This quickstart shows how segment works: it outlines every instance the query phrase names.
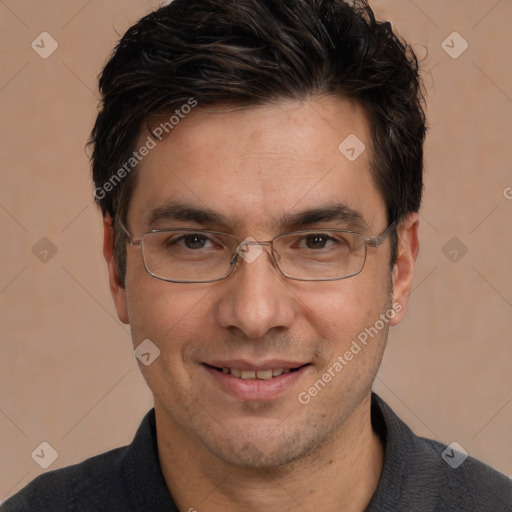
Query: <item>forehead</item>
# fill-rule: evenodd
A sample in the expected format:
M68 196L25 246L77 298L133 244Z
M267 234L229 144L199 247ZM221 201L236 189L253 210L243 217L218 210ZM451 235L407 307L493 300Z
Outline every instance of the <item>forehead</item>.
M159 142L139 164L138 177L128 215L129 221L142 229L148 227L155 211L169 203L178 202L219 213L234 230L250 226L258 230L268 230L275 227L278 219L295 212L341 203L361 215L369 227L385 214L384 202L375 188L370 172L371 138L368 122L364 112L357 104L331 97L325 97L302 102L287 101L255 107L243 108L225 105L198 107L181 119L168 137ZM148 135L144 132L139 140L144 141Z

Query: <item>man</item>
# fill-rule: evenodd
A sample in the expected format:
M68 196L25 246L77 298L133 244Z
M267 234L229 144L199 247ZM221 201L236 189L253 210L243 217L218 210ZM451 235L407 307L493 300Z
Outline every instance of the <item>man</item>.
M349 4L339 0L177 0L144 18L125 34L99 80L104 100L92 134L95 196L104 218L104 252L110 274L110 287L119 318L131 326L134 347L156 405L144 420L131 445L40 477L4 505L5 511L295 511L512 511L512 484L504 475L437 442L417 438L371 390L383 354L389 327L398 324L405 314L418 248L418 212L421 200L425 124L417 62L410 48L393 33L388 23L377 23L366 3ZM443 453L460 463L449 465Z

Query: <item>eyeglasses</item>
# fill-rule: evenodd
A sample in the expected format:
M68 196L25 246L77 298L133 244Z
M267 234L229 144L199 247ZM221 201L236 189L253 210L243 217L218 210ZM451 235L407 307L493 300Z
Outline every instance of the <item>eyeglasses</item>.
M270 241L260 242L250 238L240 242L233 235L209 230L179 229L153 230L136 239L119 220L115 222L128 238L127 243L134 246L140 245L145 270L152 276L160 280L177 283L207 283L219 281L228 277L242 258L250 263L263 252L262 246L269 246L273 262L283 276L290 279L304 281L331 281L353 277L361 272L365 264L368 247L379 247L395 225L394 221L378 237L367 237L355 231L340 229L320 229L300 231L278 235Z

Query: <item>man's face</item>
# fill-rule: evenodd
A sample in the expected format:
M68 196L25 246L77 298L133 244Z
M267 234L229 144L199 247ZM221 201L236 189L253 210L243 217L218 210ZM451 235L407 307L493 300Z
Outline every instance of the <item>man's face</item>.
M127 246L126 290L119 289L115 301L121 319L130 323L135 347L147 338L160 349L160 355L150 366L140 366L154 395L159 428L179 432L193 445L226 462L252 466L276 466L298 459L342 429L367 398L382 356L389 324L397 323L399 314L369 339L351 359L343 357L360 333L373 326L399 297L391 297L390 245L388 237L379 248L369 247L363 272L348 279L322 282L287 280L274 265L267 248L253 263L242 260L226 280L204 284L183 284L160 281L146 273L139 248ZM230 233L241 241L249 237L264 242L290 230L352 228L356 225L342 218L293 227L282 224L283 217L341 204L359 214L363 222L356 227L367 236L377 236L388 226L383 199L374 186L369 170L371 136L364 112L356 104L332 98L320 98L305 103L289 102L244 109L214 108L196 109L178 125L167 139L157 145L142 162L127 218L127 227L136 239L152 229L178 228L206 229ZM224 220L221 224L161 217L150 224L154 212L176 202L195 208L213 211ZM366 150L352 162L337 147L351 133L366 145ZM280 373L281 369L292 370L268 379L244 379L235 375L243 370ZM317 385L318 393L308 391L320 378L326 386ZM346 364L332 367L341 355ZM222 373L223 366L235 372Z

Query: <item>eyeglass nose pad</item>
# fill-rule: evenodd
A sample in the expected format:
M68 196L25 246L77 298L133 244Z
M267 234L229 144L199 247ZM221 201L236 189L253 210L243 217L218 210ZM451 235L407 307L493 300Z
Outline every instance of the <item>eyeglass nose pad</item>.
M272 250L273 254L273 255L275 259L276 263L279 263L281 259L281 257L274 249L273 251Z

